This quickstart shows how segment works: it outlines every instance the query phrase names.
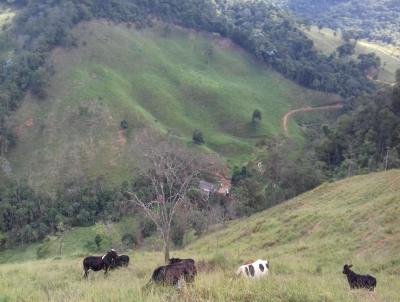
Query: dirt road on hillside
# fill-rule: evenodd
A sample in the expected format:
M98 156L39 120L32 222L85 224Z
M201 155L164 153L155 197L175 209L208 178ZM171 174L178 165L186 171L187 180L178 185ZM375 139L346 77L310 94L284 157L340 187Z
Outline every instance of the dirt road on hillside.
M284 131L286 135L289 135L288 124L290 118L294 115L301 112L305 112L322 111L334 110L338 110L343 108L343 103L337 103L333 105L332 105L317 107L305 107L297 109L292 110L286 113L283 118L282 121Z

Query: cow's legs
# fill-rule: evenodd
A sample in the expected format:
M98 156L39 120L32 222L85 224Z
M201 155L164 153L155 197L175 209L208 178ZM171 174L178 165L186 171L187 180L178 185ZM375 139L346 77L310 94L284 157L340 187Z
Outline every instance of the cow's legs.
M84 274L83 278L87 279L88 277L88 269L84 268Z

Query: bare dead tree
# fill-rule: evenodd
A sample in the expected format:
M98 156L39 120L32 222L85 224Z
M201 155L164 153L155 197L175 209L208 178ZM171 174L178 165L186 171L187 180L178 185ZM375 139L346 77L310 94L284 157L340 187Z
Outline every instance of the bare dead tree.
M154 223L160 233L164 246L164 255L166 264L169 259L170 244L171 236L171 226L175 215L178 209L188 201L187 193L192 189L198 188L199 176L204 172L209 172L216 167L217 162L210 157L191 152L186 148L170 139L160 141L148 133L143 133L134 145L139 146L138 150L143 158L142 165L146 166L143 176L146 180L148 185L144 193L139 189L128 193L130 201L144 211L144 212Z

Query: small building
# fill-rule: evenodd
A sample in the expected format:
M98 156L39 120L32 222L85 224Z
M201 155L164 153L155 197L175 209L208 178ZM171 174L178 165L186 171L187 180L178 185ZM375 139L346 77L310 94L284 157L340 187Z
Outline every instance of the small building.
M213 193L217 190L217 186L211 183L204 181L200 181L199 187L201 191L209 196L209 195Z

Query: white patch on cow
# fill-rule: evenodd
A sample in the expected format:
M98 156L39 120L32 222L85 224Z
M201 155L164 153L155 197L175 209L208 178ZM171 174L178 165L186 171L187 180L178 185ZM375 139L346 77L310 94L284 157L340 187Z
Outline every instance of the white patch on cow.
M102 260L104 260L104 259L107 254L105 254L102 256Z
M267 276L269 272L269 268L267 266L269 262L266 260L260 260L260 259L252 263L240 266L236 272L236 275L241 275L247 278L255 280L256 279L262 278ZM254 269L254 275L251 274L250 265L252 265ZM260 265L262 265L264 269L263 271L261 270Z

